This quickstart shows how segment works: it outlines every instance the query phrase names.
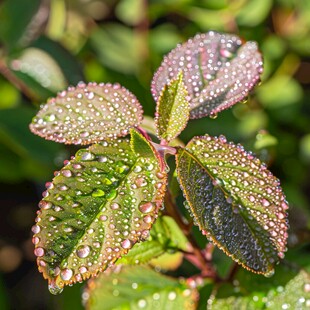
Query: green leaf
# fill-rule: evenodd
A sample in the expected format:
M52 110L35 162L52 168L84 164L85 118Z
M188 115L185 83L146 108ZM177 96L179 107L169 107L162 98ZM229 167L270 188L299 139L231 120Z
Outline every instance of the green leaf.
M170 278L145 267L139 266L125 266L120 271L108 274L102 274L99 278L91 280L87 289L84 293L84 302L88 310L112 309L117 310L144 309L148 310L157 309L167 309L172 310L189 309L196 309L198 294L196 290L189 287L183 282Z
M279 180L274 177L261 162L250 153L245 152L242 146L228 143L225 137L214 138L207 136L195 137L187 144L186 149L179 148L177 155L177 169L179 180L195 221L204 234L228 255L244 267L254 272L263 274L267 276L273 274L273 264L283 257L286 249L287 229L288 230L286 209L288 208L284 195L279 185Z
M173 49L164 59L153 78L152 85L152 93L155 101L157 101L164 87L182 71L184 76L184 81L189 97L191 111L190 112L190 118L200 118L209 115L214 115L245 99L251 90L259 81L263 69L262 57L255 42L247 42L243 44L241 39L234 35L224 34L211 31L204 34L199 34Z
M83 71L79 62L77 58L75 57L66 49L59 43L48 38L49 37L41 36L31 45L34 47L40 49L47 53L58 65L61 69L66 79L70 85L75 85L84 80Z
M266 309L300 309L309 308L310 304L310 274L302 269L295 278L290 281L287 284L278 294L274 294L274 292L271 292L268 297L268 301L266 305Z
M250 0L239 10L236 16L236 20L238 24L239 25L243 25L250 26L254 27L263 22L263 21L268 15L272 7L273 1L267 0Z
M1 4L0 15L1 24L0 31L0 40L6 45L8 49L12 50L17 48L26 46L38 33L44 29L43 25L47 18L46 9L45 5L40 6L41 0L34 0L30 2L27 2L23 0L6 0Z
M133 151L134 152L139 156L148 158L149 157L153 158L157 156L158 156L158 154L155 149L151 142L144 137L140 132L135 129L131 129L130 131L131 137L131 147Z
M23 52L19 55L10 61L10 67L18 76L20 78L26 82L31 79L38 84L43 88L47 89L52 93L59 91L66 87L67 83L61 69L52 57L44 51L40 49L34 47L30 47L22 51Z
M28 129L28 124L31 120L34 110L25 106L20 106L10 109L5 109L1 110L0 117L0 179L5 180L17 181L19 179L25 178L42 182L43 181L50 176L55 168L53 164L55 157L59 157L61 145L50 143L39 138L30 133Z
M157 102L157 106L155 123L157 128L157 134L160 138L165 140L170 141L177 137L181 132L185 128L189 118L190 107L187 99L188 95L186 88L183 81L183 75L180 71L176 79L172 79L169 84L165 85L159 98Z
M120 72L127 74L133 74L138 71L141 60L139 57L138 48L138 40L134 33L131 29L120 24L112 23L110 24L105 24L103 28L98 28L90 35L90 42L97 53L98 57L102 64L111 69Z
M35 250L39 269L48 280L51 293L59 293L65 285L80 282L111 266L117 259L126 253L136 243L148 237L150 229L157 216L164 195L167 175L161 170L160 164L155 157L151 158L140 157L131 150L129 139L122 139L93 145L86 149L80 149L70 161L65 162L65 166L57 173L52 183L47 183L47 189L43 194L43 199L39 204L40 209L36 220L37 224L33 227Z
M283 265L276 268L276 272L275 276L269 279L261 279L258 275L247 274L242 270L238 271L233 280L233 284L221 284L217 286L208 302L208 310L224 309L231 310L247 309L251 310L266 309L306 309L310 299L310 292L309 288L310 280L310 274L303 270L298 272Z
M188 241L179 227L175 222L174 219L168 216L162 216L157 219L150 232L150 237L146 241L137 244L132 248L130 252L117 261L118 264L129 264L131 265L147 263L153 259L158 257L164 254L168 251L173 252L180 250L188 251L189 246Z
M31 131L36 134L49 140L69 144L89 144L98 142L105 139L114 138L127 135L130 127L141 124L142 118L142 108L135 96L126 89L118 84L89 83L87 85L81 82L75 87L69 87L67 91L63 91L54 98L50 99L40 110L30 126Z

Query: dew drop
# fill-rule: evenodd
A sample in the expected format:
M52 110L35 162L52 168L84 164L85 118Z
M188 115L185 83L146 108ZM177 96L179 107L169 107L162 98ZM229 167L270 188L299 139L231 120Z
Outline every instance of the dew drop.
M87 131L81 131L80 133L80 137L82 138L86 138L91 134Z
M146 300L142 299L141 298L138 302L138 307L141 308L145 308L147 304Z
M89 255L91 250L89 246L85 245L84 246L80 246L77 250L76 252L78 257L81 258L85 258Z
M104 222L105 221L107 221L108 217L105 215L101 215L99 219Z
M114 210L120 209L118 208L120 207L118 203L112 203L111 205L111 209Z
M117 196L118 192L114 189L113 189L106 195L106 199L111 200L115 199Z
M63 279L61 280L67 281L71 279L73 275L73 271L71 269L67 268L63 269L60 273L60 277Z
M45 114L44 121L48 122L52 122L56 120L56 116L53 114L47 114L46 116Z
M133 171L136 173L138 173L142 171L142 170L141 166L136 166Z
M306 283L304 286L304 290L306 293L310 293L310 283Z
M34 234L36 234L40 232L40 230L41 230L39 225L35 225L31 227L33 228L31 229Z
M151 215L146 215L145 217L144 215L143 221L147 224L152 223L153 219Z
M88 271L87 267L83 266L82 265L79 269L79 272L82 274L87 272Z
M61 174L66 177L68 177L68 178L72 176L72 172L70 170L66 169L65 169L61 171Z
M276 270L272 269L270 270L266 273L263 275L268 278L269 278L273 276L275 272L275 271Z
M92 153L86 150L82 149L83 150L79 150L76 155L76 158L85 161L93 160L95 157L96 156Z
M149 202L145 203L143 203L139 205L139 209L142 213L146 214L144 213L149 213L153 211L155 207L153 203Z
M209 116L211 119L216 119L218 115L217 114L217 113L212 112L214 113L211 112Z
M95 189L92 193L92 195L91 193L92 197L102 197L106 194L105 193L103 190L99 189Z
M127 249L131 248L132 244L131 246L131 241L128 239L126 239L122 241L121 244L122 248Z
M171 291L173 292L169 292L168 297L169 300L171 301L175 300L177 296L176 293L177 292Z
M48 288L51 294L56 295L60 294L63 290L63 287L58 286L55 281L53 281L49 283Z
M148 184L146 180L144 179L146 178L141 177L139 179L138 177L135 181L135 185L136 184L138 188L143 187L144 187Z
M87 94L87 98L90 100L92 100L95 96L96 95L92 92L90 92Z
M37 247L39 248L35 248L34 253L37 257L41 257L44 256L45 253L43 248L41 247Z

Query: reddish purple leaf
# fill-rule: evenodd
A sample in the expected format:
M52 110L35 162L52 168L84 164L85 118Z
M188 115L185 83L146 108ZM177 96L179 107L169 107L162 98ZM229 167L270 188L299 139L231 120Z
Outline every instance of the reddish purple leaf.
M182 70L184 77L184 81L188 91L191 109L190 118L200 118L209 115L213 115L245 99L253 87L259 82L260 76L263 70L263 64L262 57L258 49L256 42L247 42L243 44L241 39L237 36L229 34L223 34L211 31L205 34L199 34L189 40L183 44L179 45L166 56L158 70L154 76L152 83L152 93L155 101L157 101L164 86L177 77L178 73Z
M98 142L104 140L127 135L129 131L129 128L140 124L142 120L142 108L136 97L126 89L118 84L91 83L87 84L81 82L75 87L69 87L67 91L63 91L43 105L30 126L31 131L36 134L47 139L62 143L71 144L89 144Z

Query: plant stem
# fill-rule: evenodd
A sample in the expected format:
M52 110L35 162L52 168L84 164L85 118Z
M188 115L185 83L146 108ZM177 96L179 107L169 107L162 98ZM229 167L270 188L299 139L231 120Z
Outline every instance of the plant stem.
M190 243L192 248L192 253L186 253L184 254L187 260L194 264L197 268L201 270L201 276L216 279L218 278L217 274L214 268L211 263L210 258L210 252L206 251L207 256L202 251L196 241L192 233L192 224L187 223L180 213L179 213L174 199L169 189L168 189L165 196L165 200L166 212L171 216L172 216L182 230L185 235Z
M38 98L32 90L28 88L26 84L25 84L14 75L8 67L3 59L1 59L0 62L0 74L4 77L11 83L17 87L22 93L32 101L38 101Z

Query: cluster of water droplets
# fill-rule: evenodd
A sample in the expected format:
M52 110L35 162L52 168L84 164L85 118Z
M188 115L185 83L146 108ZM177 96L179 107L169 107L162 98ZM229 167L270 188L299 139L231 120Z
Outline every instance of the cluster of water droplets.
M129 128L140 124L142 120L142 108L136 97L126 89L118 84L89 83L87 84L81 82L75 87L69 87L68 90L58 93L57 97L51 99L44 105L42 105L40 110L34 118L30 127L32 132L44 138L58 142L70 144L91 144L103 140L128 135Z
M155 117L155 123L157 130L157 135L162 139L169 141L177 137L186 125L189 117L189 109L188 94L184 85L183 80L183 75L180 73L176 80L172 80L168 86L164 88L160 97L157 103Z
M254 271L263 273L268 276L273 273L272 265L278 261L278 257L283 258L286 246L288 224L286 211L288 207L278 181L266 168L263 164L250 153L245 152L243 147L228 143L224 136L213 138L207 135L203 137L195 137L178 156L178 169L180 182L195 218L203 233L233 258Z
M157 100L164 86L177 76L181 70L184 75L184 80L189 94L191 107L190 118L199 118L208 115L214 115L218 112L225 109L247 97L248 93L259 81L263 68L262 55L259 53L256 42L248 42L243 45L241 39L234 35L224 34L211 31L204 34L199 34L184 43L179 45L166 56L158 70L154 76L152 83L152 91L153 97Z
M43 194L44 198L39 205L40 209L36 220L37 224L33 227L35 250L40 271L49 279L51 292L59 293L64 285L82 281L104 270L112 264L122 255L126 253L137 242L146 238L161 206L166 184L166 174L160 171L159 165L155 158L149 158L137 157L131 150L128 140L122 139L94 145L87 149L82 149L77 152L75 158L66 162L62 170L55 173L54 181L46 184L47 189Z

